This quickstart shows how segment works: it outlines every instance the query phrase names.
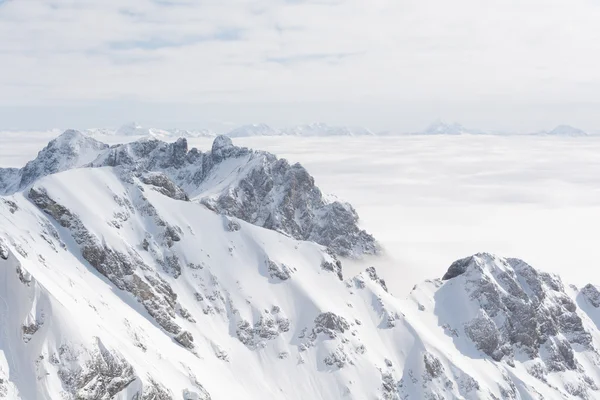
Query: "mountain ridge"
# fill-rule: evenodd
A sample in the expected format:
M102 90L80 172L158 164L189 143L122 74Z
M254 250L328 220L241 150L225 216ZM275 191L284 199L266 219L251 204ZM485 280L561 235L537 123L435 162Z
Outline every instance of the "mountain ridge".
M562 282L559 276L537 270L522 260L481 253L453 262L442 277L417 284L408 296L395 296L367 258L362 260L360 273L349 275L344 266L351 254L340 254L339 249L355 249L358 254L369 254L363 246L376 243L360 235L354 214L343 204L327 203L306 169L265 152L235 146L229 137L218 135L208 153L188 148L185 138L169 144L152 138L107 148L78 133L69 132L40 152L24 182L22 169L0 169L0 177L9 182L0 196L0 335L0 397L13 400L48 399L186 400L255 399L497 399L600 399L600 289L591 283L580 289ZM239 209L256 211L238 218ZM259 218L266 209L273 218ZM317 240L339 238L324 245Z

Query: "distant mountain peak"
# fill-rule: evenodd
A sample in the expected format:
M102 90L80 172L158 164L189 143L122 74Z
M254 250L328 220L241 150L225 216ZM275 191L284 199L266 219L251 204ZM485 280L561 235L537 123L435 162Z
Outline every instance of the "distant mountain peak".
M548 135L559 136L588 136L588 133L578 128L566 124L562 124L557 126L553 129L547 133Z
M431 135L450 135L473 134L480 134L483 132L476 130L466 128L462 125L456 122L449 123L439 119L432 123L423 131L418 134Z
M265 136L277 136L281 135L281 132L264 123L256 123L254 124L249 124L243 125L234 129L227 133L227 136L232 137L242 137Z
M346 136L373 136L374 132L362 127L338 126L332 126L322 122L312 122L314 123L305 124L279 129L274 128L264 123L244 125L235 129L226 134L230 137L243 137L266 136L288 136L311 137Z

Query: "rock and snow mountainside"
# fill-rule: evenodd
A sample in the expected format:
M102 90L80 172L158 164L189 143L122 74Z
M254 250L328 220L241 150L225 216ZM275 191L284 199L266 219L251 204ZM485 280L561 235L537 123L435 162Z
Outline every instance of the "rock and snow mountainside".
M326 246L335 253L345 256L357 256L377 253L378 247L373 237L358 227L358 215L351 205L337 201L328 201L315 184L312 176L299 164L290 165L285 159L279 159L270 153L234 146L230 138L223 136L217 137L214 141L211 152L203 153L194 148L188 149L187 142L183 137L172 143L155 140L144 140L110 147L75 131L68 131L53 141L22 169L0 169L0 193L9 193L22 190L41 177L85 165L89 167L117 166L123 176L131 175L160 188L163 193L171 194L181 192L178 196L200 203L221 214L233 216L260 226L279 231L301 240L310 240Z
M483 253L454 262L443 277L417 285L406 300L394 296L372 266L355 276L345 274L344 259L315 242L300 240L283 228L267 229L230 215L238 208L215 200L209 209L199 199L213 199L231 188L230 202L258 209L273 202L284 206L277 213L283 220L290 209L298 219L318 190L307 173L269 154L233 146L229 138L218 137L210 153L188 150L184 139L172 144L149 140L102 149L94 161L79 166L83 158L40 169L26 186L11 186L0 198L0 400L100 399L134 400L308 399L600 399L600 290L592 284L580 289L565 284L556 276L538 271L521 260L502 258ZM23 170L0 170L0 175L18 180ZM63 138L70 150L77 144ZM70 133L76 143L83 139Z

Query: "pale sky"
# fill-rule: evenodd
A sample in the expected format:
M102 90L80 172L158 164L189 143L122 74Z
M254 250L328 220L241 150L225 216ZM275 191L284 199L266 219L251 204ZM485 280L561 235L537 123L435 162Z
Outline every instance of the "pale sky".
M362 125L377 130L415 131L438 117L476 128L511 130L538 130L565 123L591 130L600 130L600 1L594 0L127 0L0 0L0 128L26 129L31 128L115 126L134 119L146 125L185 128L220 128L246 123L266 122L276 126L322 121L332 124Z

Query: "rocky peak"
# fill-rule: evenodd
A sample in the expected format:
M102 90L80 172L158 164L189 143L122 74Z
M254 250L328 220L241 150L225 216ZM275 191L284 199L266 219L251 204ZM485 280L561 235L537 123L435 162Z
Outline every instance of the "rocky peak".
M233 144L232 139L224 135L220 135L215 138L211 150L211 154L212 158L215 162L219 162L228 157L234 154L236 148Z
M13 170L12 174L15 182L5 189L19 190L29 185L40 178L44 176L74 168L80 167L96 158L100 154L107 149L109 146L85 135L78 131L74 130L67 130L62 134L49 142L47 146L40 151L35 159L29 162L21 170Z
M473 304L473 312L465 314L464 332L474 343L478 349L497 361L503 360L513 365L516 354L525 352L530 358L540 360L546 371L556 371L577 370L579 365L575 356L573 346L580 348L593 349L591 336L584 326L576 304L567 293L559 277L548 273L538 271L522 260L513 258L504 258L485 253L481 253L457 261L452 264L442 279L446 282L440 290L448 291L456 298L464 297L464 301Z
M591 284L587 284L586 286L581 289L581 293L590 304L595 308L599 308L600 306L600 291L596 286Z
M227 136L223 135L218 135L213 142L212 148L212 152L215 152L223 148L233 147L233 143L231 139Z

